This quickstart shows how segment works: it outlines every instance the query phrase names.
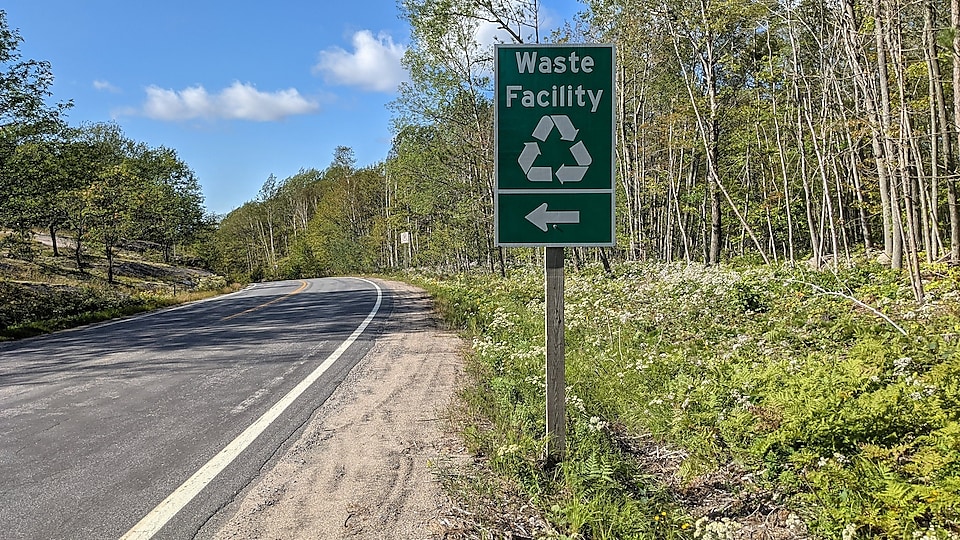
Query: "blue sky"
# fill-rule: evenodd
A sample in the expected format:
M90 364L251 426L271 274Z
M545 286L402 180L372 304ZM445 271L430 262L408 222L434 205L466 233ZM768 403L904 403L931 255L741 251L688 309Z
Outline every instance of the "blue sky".
M390 112L386 107L405 75L399 63L410 37L405 21L399 19L395 0L309 1L275 0L268 2L177 0L146 2L122 0L7 0L3 6L9 26L20 30L22 57L52 62L54 101L75 101L67 119L73 126L85 122L116 121L128 137L148 144L173 148L198 175L209 211L225 213L253 198L270 173L283 180L303 168L326 168L337 145L351 146L361 167L384 160L390 147ZM577 0L543 0L540 15L549 29L558 26L582 8Z

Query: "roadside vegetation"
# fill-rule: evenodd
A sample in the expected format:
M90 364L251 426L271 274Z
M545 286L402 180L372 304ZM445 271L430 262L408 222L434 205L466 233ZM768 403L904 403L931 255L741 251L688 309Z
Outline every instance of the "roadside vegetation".
M172 148L149 146L127 137L116 123L95 123L72 126L66 121L71 101L52 102L53 71L48 61L22 58L20 48L23 38L0 9L0 340L24 337L170 305L226 288L226 281L212 273L179 268L173 265L209 266L206 245L217 220L205 214L199 182L194 173Z
M54 256L52 247L36 242L25 243L18 240L19 246L30 246L30 258L0 257L0 341L23 338L197 300L238 289L238 285L229 285L223 277L207 271L162 263L162 250L132 250L118 249L115 255L113 284L107 278L108 264L104 257L86 255L83 270L77 270L74 259L64 256Z
M566 299L568 458L554 470L544 469L544 399L543 276L541 267L511 269L509 279L474 274L445 279L423 278L445 319L465 332L473 344L460 414L464 439L495 480L519 491L551 524L539 534L561 538L946 538L960 536L960 272L939 265L926 268L928 301L917 305L904 275L869 262L834 272L751 265L742 268L679 264L625 263L608 275L598 266L568 273Z

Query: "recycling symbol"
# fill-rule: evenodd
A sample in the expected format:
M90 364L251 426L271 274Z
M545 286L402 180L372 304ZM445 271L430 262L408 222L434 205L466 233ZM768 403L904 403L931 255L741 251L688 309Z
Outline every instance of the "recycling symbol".
M570 146L570 151L576 162L576 166L561 164L555 172L550 166L533 166L537 159L542 154L538 142L526 142L517 162L524 172L529 182L552 182L554 173L561 184L572 182L581 182L593 160L582 141L578 141ZM559 130L561 141L575 141L579 132L567 115L543 115L531 135L541 142L545 142L555 127Z

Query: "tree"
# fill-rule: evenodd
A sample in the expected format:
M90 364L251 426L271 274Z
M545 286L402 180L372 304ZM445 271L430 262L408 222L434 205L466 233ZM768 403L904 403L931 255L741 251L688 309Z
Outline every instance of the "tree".
M924 298L920 259L935 263L945 251L945 222L951 221L951 260L957 260L959 220L957 198L960 84L949 80L947 63L952 61L954 78L960 77L960 29L960 9L955 1L949 8L927 0L903 4L888 0L772 3L759 0L586 0L587 11L551 39L616 43L617 122L618 256L634 259L699 260L713 264L738 256L793 263L804 257L815 267L851 262L857 251L873 257L882 236L886 263L908 271L918 300ZM531 256L529 249L499 250L492 245L493 175L491 56L490 45L477 42L479 30L493 24L509 42L539 40L537 1L403 0L399 8L411 27L411 45L404 60L411 76L392 105L395 139L384 168L357 169L347 149L339 147L328 169L276 183L276 189L224 220L223 227L246 231L261 247L250 251L248 262L275 260L301 270L313 266L321 272L408 262L456 271L482 265L503 272L509 259Z
M91 234L102 242L107 263L107 281L114 284L114 259L115 249L121 239L127 235L132 227L131 210L132 206L130 203L133 192L134 177L126 164L104 168L98 175L98 179L84 189L83 196L91 226Z
M439 0L403 0L400 5L402 17L411 24L412 43L403 60L410 74L410 82L401 85L400 96L392 105L395 111L394 126L398 135L410 126L433 127L456 142L448 147L452 154L446 159L448 189L452 189L451 200L463 200L469 216L476 217L454 236L456 259L466 264L488 264L492 269L498 263L501 273L505 273L504 250L493 247L493 117L491 75L493 64L492 46L477 41L481 25L491 24L505 32L504 38L514 42L539 41L539 5L537 1ZM388 237L397 238L389 230Z
M53 75L49 62L23 59L19 47L23 40L18 31L9 28L5 11L0 10L0 226L14 230L22 239L28 236L32 227L45 224L51 213L45 206L51 200L50 187L45 181L50 175L52 164L45 156L51 152L51 145L63 128L62 114L72 105L68 102L49 106L46 101L52 94Z
M381 225L385 216L382 192L385 180L382 167L378 165L355 169L352 149L340 145L335 151L332 163L323 172L319 183L320 193L319 209L309 223L305 244L298 246L300 260L314 265L317 272L324 274L339 274L375 270L381 266L380 248L384 241Z
M179 158L174 150L162 146L155 149L139 146L129 160L136 176L139 180L139 187L134 195L132 219L138 229L131 232L135 238L160 244L165 262L170 262L174 256L176 246L190 240L204 225L203 199L198 181L193 171Z
M9 27L5 11L0 10L0 77L0 126L5 130L16 128L32 128L33 133L49 133L55 131L61 120L61 114L72 105L68 102L50 106L45 102L52 94L53 75L49 61L23 60L19 47L23 40L18 31Z

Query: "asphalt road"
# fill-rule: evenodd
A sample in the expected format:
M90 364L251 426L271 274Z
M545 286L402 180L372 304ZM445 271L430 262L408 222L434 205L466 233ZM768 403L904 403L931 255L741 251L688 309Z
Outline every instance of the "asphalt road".
M280 453L319 406L387 328L385 322L395 307L388 288L354 277L260 284L235 294L134 318L0 346L0 537L7 539L83 538L190 538L221 508L230 502L273 457ZM234 459L220 451L239 448Z

